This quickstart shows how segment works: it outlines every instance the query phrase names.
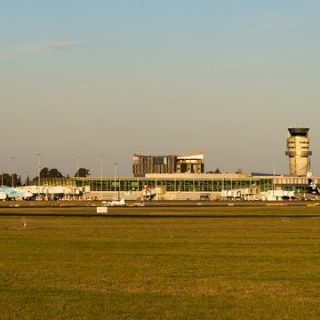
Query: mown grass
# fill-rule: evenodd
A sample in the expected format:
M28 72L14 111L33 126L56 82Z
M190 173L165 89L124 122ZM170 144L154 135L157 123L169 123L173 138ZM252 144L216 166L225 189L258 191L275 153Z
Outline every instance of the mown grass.
M320 207L318 203L309 204L305 202L303 203L294 203L290 204L284 203L262 203L257 206L253 204L246 205L246 203L240 203L233 206L228 206L228 204L214 206L196 205L194 203L193 207L169 206L135 207L130 206L118 207L109 207L107 216L114 216L120 215L131 216L179 216L240 216L319 216L320 218ZM4 207L0 208L0 216L21 215L67 215L90 215L97 216L96 211L96 206L92 205L93 206L81 207L25 207Z
M108 219L90 218L0 217L0 319L320 319L320 218L254 218L210 219L188 218L126 218Z

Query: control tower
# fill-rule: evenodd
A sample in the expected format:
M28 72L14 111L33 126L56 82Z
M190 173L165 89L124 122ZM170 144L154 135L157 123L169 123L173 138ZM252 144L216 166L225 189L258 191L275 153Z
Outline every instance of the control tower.
M310 157L312 153L309 149L310 140L308 136L309 128L288 128L289 134L287 141L287 148L286 155L289 156L289 171L291 176L306 176L310 169Z

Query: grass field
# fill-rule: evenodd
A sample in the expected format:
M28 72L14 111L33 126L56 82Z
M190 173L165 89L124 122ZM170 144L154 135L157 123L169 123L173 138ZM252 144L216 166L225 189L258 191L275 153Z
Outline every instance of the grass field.
M194 218L190 217L172 218L130 218L14 217L0 217L0 319L320 319L320 218L288 218L279 216L272 218ZM285 212L302 213L308 208L293 209L285 208ZM269 208L273 212L281 212L282 208ZM320 209L310 208L311 212L319 214ZM255 209L258 214L263 209Z
M293 202L289 203L281 202L270 202L250 203L246 202L222 203L213 204L211 203L189 203L185 205L184 203L174 203L171 205L154 202L150 206L138 207L129 206L119 207L109 207L109 211L108 216L163 216L204 216L202 217L211 216L272 216L320 216L320 206L318 202L309 203L307 202ZM51 203L47 206L42 202L34 202L35 206L31 207L28 202L22 203L10 202L5 202L6 206L0 207L0 216L24 216L28 215L43 216L49 215L54 216L97 216L96 211L97 204L87 203L80 207L76 206L71 207L59 206L55 206ZM22 207L26 203L27 207Z

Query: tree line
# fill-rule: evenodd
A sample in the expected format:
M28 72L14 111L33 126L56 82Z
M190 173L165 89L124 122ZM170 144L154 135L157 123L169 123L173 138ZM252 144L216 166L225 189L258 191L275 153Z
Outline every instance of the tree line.
M20 186L22 185L21 176L20 176L15 173L14 174L2 173L1 176L1 186Z
M2 173L1 176L1 186L6 186L17 187L25 185L34 185L38 184L39 176L35 176L32 180L28 175L23 183L22 180L21 176L15 173L11 174L7 173ZM70 176L68 175L64 176L57 168L53 168L49 169L48 167L45 167L40 170L40 179L57 178L69 178ZM90 175L90 170L85 168L80 168L75 172L74 177L86 177Z

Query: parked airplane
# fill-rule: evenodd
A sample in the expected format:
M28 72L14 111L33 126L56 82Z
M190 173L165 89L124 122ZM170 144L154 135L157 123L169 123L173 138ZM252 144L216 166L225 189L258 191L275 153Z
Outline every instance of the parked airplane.
M35 195L32 193L28 191L21 188L20 188L0 187L0 200L4 201L5 200L15 200L19 199L24 200L30 200L35 199Z
M115 200L107 202L105 201L102 202L102 205L107 207L110 206L125 206L126 204L124 199L120 199L122 200Z
M149 186L145 186L143 192L142 191L143 199L143 200L147 201L151 201L152 200L156 197L157 193L156 193L155 189L153 189Z
M312 178L312 174L310 173L309 172L307 176L308 178L308 193L315 195L320 195L320 189L316 184Z

